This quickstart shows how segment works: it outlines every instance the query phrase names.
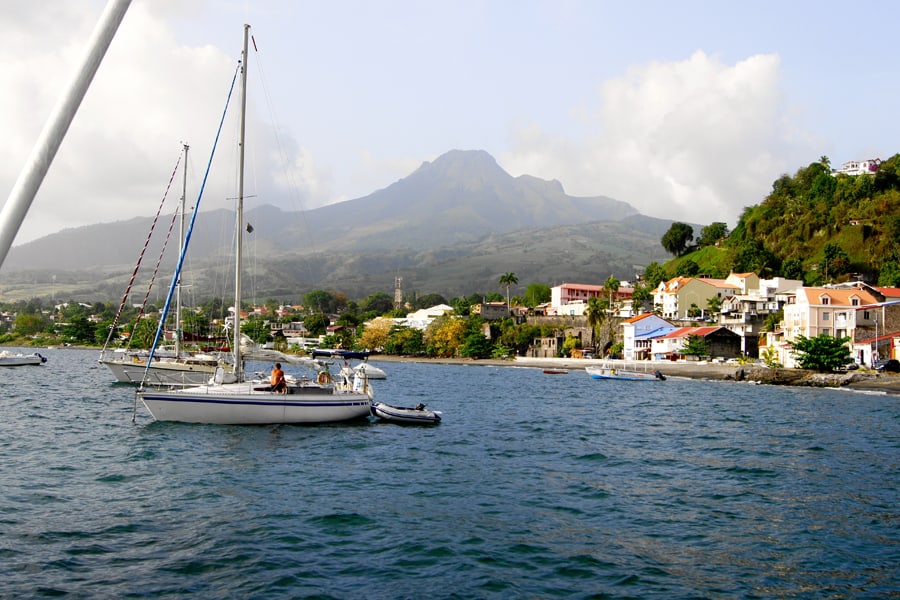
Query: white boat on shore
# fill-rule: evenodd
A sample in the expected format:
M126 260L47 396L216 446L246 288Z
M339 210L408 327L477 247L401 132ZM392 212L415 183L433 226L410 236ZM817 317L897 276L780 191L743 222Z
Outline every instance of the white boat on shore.
M649 369L641 370L619 367L609 363L604 363L603 365L597 366L589 366L584 369L592 379L607 379L637 381L663 381L667 378L657 369Z
M441 420L441 411L428 410L425 405L420 403L414 407L398 407L379 402L373 402L371 410L372 415L382 420L395 423L404 424L438 424Z
M5 350L0 353L0 366L34 366L41 365L47 361L47 358L38 353L29 354L17 353L11 353Z

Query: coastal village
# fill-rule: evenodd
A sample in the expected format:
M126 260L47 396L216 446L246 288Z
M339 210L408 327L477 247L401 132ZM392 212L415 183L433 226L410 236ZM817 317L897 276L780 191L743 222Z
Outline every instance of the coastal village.
M490 336L490 323L512 317L518 322L551 325L558 334L534 340L526 355L533 358L607 358L613 341L621 343L621 355L614 357L628 360L679 361L699 359L683 352L689 339L696 335L707 344L710 361L731 362L761 359L789 368L798 367L791 345L800 336L811 338L822 334L849 339L850 353L857 367L874 367L877 361L900 358L900 288L880 287L856 281L819 287L804 287L802 281L782 278L763 279L752 273L733 273L724 279L701 277L676 277L660 283L653 293L653 312L643 311L632 302L633 286L624 281L614 290L608 290L602 285L566 283L551 287L551 300L531 308L499 302L484 302L472 306L472 312L485 320L485 336ZM283 305L272 311L260 305L241 312L244 318L252 316L266 318L272 337L283 337L287 347L302 350L318 347L326 336L311 336L301 320L302 306ZM397 326L425 330L435 319L455 312L448 304L439 304L390 319ZM592 298L608 301L606 335L595 339L586 314ZM13 328L15 313L0 314L5 328ZM577 345L566 354L563 345L568 338L577 338ZM333 335L344 326L331 322L325 335ZM784 315L775 328L766 324L781 311ZM399 303L401 289L394 290ZM99 323L99 318L91 315L90 320Z

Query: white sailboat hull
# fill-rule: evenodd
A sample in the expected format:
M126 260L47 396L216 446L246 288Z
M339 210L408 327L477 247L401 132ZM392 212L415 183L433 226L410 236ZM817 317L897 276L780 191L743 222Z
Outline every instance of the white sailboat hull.
M366 417L370 414L372 401L370 395L364 392L341 391L328 387L317 387L294 389L294 393L280 394L257 389L251 384L224 384L165 391L138 390L137 395L155 420L211 424L249 425L278 424L314 424L347 421Z
M168 385L195 386L207 383L214 374L216 369L216 365L188 364L177 362L157 362L147 372L147 382L153 385ZM113 360L102 359L99 362L108 368L115 378L117 382L137 384L141 383L144 377L146 366L145 361Z

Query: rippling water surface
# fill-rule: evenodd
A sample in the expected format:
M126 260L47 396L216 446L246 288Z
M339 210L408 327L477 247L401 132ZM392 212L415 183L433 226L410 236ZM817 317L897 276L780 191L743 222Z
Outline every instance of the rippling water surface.
M445 414L438 427L408 427L379 423L319 426L226 427L155 423L140 406L132 424L133 394L96 363L97 352L46 349L47 365L0 370L0 597L332 598L855 598L900 597L900 397L673 379L663 382L596 381L579 371L549 376L536 369L382 363L390 378L375 383L377 399L402 406L423 402Z

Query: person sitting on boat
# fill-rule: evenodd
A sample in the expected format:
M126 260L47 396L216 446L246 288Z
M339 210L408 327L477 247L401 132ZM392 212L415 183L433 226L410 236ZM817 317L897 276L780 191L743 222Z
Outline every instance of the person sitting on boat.
M272 371L270 381L271 391L277 393L285 394L287 390L287 386L284 373L281 368L281 364L276 362Z

